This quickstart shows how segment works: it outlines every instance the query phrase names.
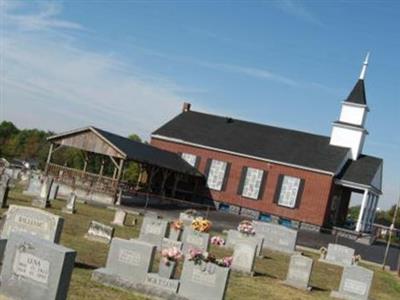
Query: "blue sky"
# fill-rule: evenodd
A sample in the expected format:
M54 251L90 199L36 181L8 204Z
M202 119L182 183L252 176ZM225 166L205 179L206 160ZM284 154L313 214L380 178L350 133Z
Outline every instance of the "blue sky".
M326 135L330 134L331 122L338 118L341 102L348 94L358 78L362 62L367 51L372 51L366 80L367 98L370 111L367 121L368 136L364 150L367 154L384 157L384 194L380 206L385 208L394 203L399 194L400 112L400 1L394 1L189 1L20 1L1 1L1 86L0 119L11 120L21 127L35 127L60 131L91 124L125 135L135 132L148 139L150 132L179 112L183 101L191 101L193 109Z

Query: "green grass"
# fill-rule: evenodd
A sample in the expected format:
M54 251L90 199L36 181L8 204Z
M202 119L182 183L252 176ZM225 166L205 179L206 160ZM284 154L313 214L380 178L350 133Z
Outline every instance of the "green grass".
M151 299L149 297L103 286L90 280L93 269L103 267L105 263L109 246L104 244L87 240L84 236L92 219L109 225L115 213L111 210L77 203L77 213L73 215L63 214L60 209L65 205L64 201L56 200L48 210L55 214L62 215L65 219L63 232L61 238L61 244L77 251L77 258L70 286L68 299L111 299L115 300L126 299ZM256 260L255 270L256 274L252 277L232 272L229 280L226 299L232 300L247 299L329 299L330 290L338 289L342 268L318 262L316 254L304 253L315 259L311 282L314 288L312 292L304 292L284 285L280 282L285 279L289 263L289 256L274 252L265 251L264 258ZM391 273L369 266L365 266L375 271L372 290L370 295L372 299L379 300L400 299L400 280ZM134 226L115 227L115 236L127 239L138 237L141 224L141 217L128 215L126 224L131 224L134 217L139 219L138 225ZM9 204L30 205L32 199L21 194L20 189L14 189L10 194ZM231 251L218 247L212 246L210 251L218 256L231 255ZM158 256L152 270L157 270ZM178 265L178 277L182 265Z

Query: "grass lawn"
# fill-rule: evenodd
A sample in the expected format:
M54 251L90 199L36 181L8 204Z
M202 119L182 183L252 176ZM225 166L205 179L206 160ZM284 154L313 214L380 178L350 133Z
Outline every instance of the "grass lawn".
M65 201L55 200L48 211L63 216L65 220L61 240L61 244L77 251L77 259L70 286L68 299L111 299L115 300L124 299L151 299L147 297L103 286L94 282L90 281L92 270L105 265L108 249L108 245L87 240L84 237L91 219L107 224L113 220L114 211L82 204L77 204L77 214L71 215L61 213L61 208L65 205ZM266 251L263 259L257 259L255 269L255 276L251 277L232 272L229 281L226 299L314 299L329 299L330 291L338 288L341 274L341 268L322 263L315 260L311 281L314 290L309 293L282 285L281 281L285 279L290 256ZM372 299L379 300L400 299L400 280L391 273L382 271L378 268L366 266L375 271L372 290L370 295ZM134 217L139 219L138 225L134 226L116 227L115 236L127 239L138 237L141 224L141 217L128 215L127 224L131 224ZM9 204L30 205L32 199L21 194L19 189L10 191ZM226 256L233 253L225 249L212 246L210 251L218 256ZM305 254L317 259L316 254L306 253ZM157 263L154 263L154 271L157 267Z

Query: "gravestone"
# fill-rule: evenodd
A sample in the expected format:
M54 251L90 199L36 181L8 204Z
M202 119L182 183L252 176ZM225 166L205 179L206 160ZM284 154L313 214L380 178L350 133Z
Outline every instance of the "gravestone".
M372 284L373 276L374 275L373 271L359 266L346 266L343 271L340 284L338 291L331 291L331 297L343 299L360 300L367 300L369 296L370 289Z
M264 239L262 236L256 235L248 235L240 232L236 230L228 230L226 244L225 246L228 248L233 249L236 244L236 243L240 242L255 243L257 246L257 256L262 256Z
M112 222L113 225L122 226L124 226L127 214L124 210L120 209L117 209L114 216L114 220Z
M352 265L355 250L352 248L338 244L331 244L331 242L328 246L327 253L325 259L320 259L320 262L321 261L341 266L348 266Z
M69 197L68 199L65 207L63 207L62 212L70 214L74 214L76 211L76 204L77 198L76 194L72 192Z
M216 264L200 262L202 264L195 264L193 261L185 260L182 270L179 290L178 293L182 296L191 300L220 300L224 299L225 294L230 273L230 269L216 265Z
M180 250L182 250L182 242L173 240L172 239L164 238L163 237L161 248L161 250L173 248L174 247Z
M157 246L158 249L159 247L160 249L163 238L166 237L168 229L169 229L169 222L166 220L150 217L144 216L143 221L141 229L139 236L139 240L141 240Z
M300 254L295 254L291 256L289 268L286 280L285 279L284 284L300 289L311 291L311 287L309 285L312 269L313 263L313 259L307 257Z
M276 224L269 223L257 221L253 221L253 226L256 234L264 238L263 248L286 253L291 254L295 252L296 243L298 234L297 230L292 229Z
M1 238L7 239L12 232L26 233L55 243L59 242L62 231L64 219L63 218L40 209L30 207L11 205L10 206L6 213L6 219L1 234Z
M106 243L110 243L113 237L114 233L114 228L96 221L91 221L89 225L88 231L85 235L85 238L94 241Z
M0 297L4 296L11 299L48 300L62 300L67 298L67 294L76 256L76 251L54 243L25 234L19 233L12 233L9 238L6 248L1 274Z
M164 291L167 293L173 294L177 293L180 281L176 279L169 279L161 276L155 273L148 273L146 276L144 284L149 286L153 288L158 289L162 292Z
M257 251L257 243L250 243L240 242L235 245L234 250L232 263L231 268L232 270L241 272L246 273L252 275L254 274L254 267L255 259Z
M92 275L92 279L105 283L103 280L110 282L111 278L114 285L118 286L125 281L137 283L144 283L148 272L150 271L154 259L156 248L155 246L146 242L137 240L126 240L118 238L113 238L111 244L106 263L106 267L95 270Z
M184 226L191 226L192 222L193 221L195 217L192 215L187 214L183 212L179 214L179 220L181 220L183 222Z
M23 192L24 195L33 196L38 196L40 193L41 187L41 183L40 176L35 174L32 174L29 180L28 186L26 190L24 191Z
M59 188L59 184L57 183L53 183L51 188L50 191L49 196L49 200L53 200L57 199Z
M186 254L190 248L194 248L199 249L204 251L208 251L209 246L210 236L208 233L204 233L196 231L191 228L186 228L183 232L182 240L183 246L183 253Z
M9 185L10 179L7 175L3 175L2 177L1 175L0 186L0 208L6 208L7 206L7 202L9 190Z
M49 197L51 188L52 188L53 183L54 179L51 177L45 177L41 187L39 196L34 198L32 201L32 206L42 208L46 208L50 206Z

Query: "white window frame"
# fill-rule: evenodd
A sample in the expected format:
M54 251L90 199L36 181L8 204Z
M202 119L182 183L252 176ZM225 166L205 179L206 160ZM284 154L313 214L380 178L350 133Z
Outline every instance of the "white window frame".
M243 184L242 195L244 197L257 200L259 196L261 188L262 181L264 174L264 170L249 167L248 169L247 167L245 179Z
M196 165L197 160L197 156L193 154L187 153L182 153L181 155L182 159L183 159L192 166L195 167Z
M227 162L222 161L213 159L211 162L207 178L207 186L211 189L219 191L222 189L226 173L227 166Z
M280 189L280 192L278 200L278 205L288 207L293 209L296 205L297 198L301 182L301 178L290 176L285 175L283 178Z

